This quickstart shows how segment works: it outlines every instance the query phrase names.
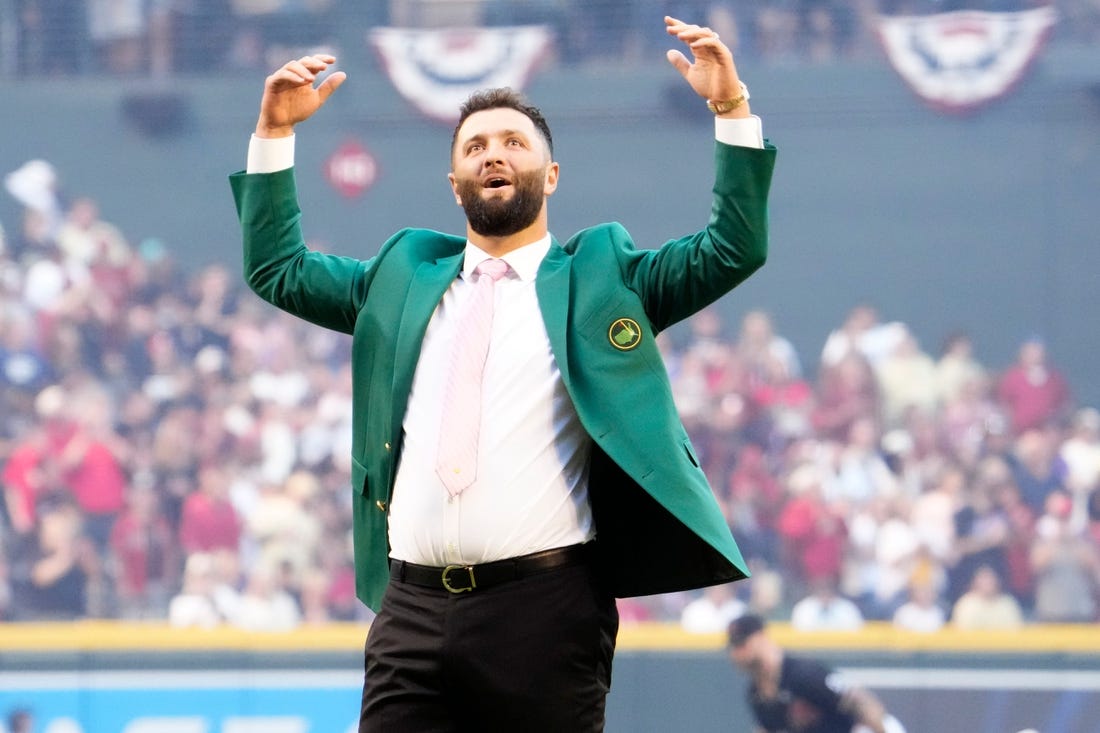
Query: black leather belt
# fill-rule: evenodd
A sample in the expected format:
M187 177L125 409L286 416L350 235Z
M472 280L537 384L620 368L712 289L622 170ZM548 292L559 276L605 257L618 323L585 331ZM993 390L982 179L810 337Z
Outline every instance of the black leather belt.
M552 570L586 562L590 555L589 542L543 551L536 553L478 565L449 565L445 567L424 566L400 560L390 560L391 579L424 587L447 590L452 593L460 593L483 589L509 581Z

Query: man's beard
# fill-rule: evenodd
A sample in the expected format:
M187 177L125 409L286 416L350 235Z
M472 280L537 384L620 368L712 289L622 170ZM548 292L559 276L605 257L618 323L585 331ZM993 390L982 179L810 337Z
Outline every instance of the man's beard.
M523 230L535 221L542 209L544 202L543 188L545 171L539 169L515 174L512 182L513 194L511 199L483 197L483 186L479 181L470 179L458 180L457 191L471 229L478 234L487 237L505 237Z

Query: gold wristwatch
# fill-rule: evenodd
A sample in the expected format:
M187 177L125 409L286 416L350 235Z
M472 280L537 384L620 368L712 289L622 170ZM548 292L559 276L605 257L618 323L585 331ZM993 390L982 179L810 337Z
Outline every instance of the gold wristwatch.
M747 87L744 83L739 81L741 90L741 94L732 99L716 101L712 100L707 100L706 104L708 109L715 115L725 114L736 109L749 99L750 95Z

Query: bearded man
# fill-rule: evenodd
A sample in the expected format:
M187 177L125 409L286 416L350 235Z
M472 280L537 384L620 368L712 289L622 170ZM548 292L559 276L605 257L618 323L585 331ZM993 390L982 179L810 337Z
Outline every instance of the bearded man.
M353 335L354 405L352 478L357 588L361 600L377 612L366 643L360 731L602 731L618 622L615 598L722 584L746 577L747 570L678 417L655 335L718 299L763 265L767 246L767 200L776 149L766 144L729 50L709 28L665 18L667 32L688 47L694 59L672 50L667 58L715 115L716 169L711 219L701 231L652 249L639 249L617 223L590 227L561 244L548 230L548 202L560 182L550 129L540 111L510 89L477 92L463 105L452 143L449 182L468 223L464 237L420 229L402 229L365 260L313 252L304 243L292 167L294 126L310 117L346 79L342 71L314 84L336 59L320 54L289 62L267 78L247 170L231 177L244 236L244 273L249 286L267 302L314 323Z

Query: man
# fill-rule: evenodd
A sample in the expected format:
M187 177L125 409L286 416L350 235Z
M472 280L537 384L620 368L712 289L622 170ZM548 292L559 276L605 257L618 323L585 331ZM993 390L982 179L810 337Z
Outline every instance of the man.
M231 177L244 235L244 277L261 298L314 323L354 335L353 507L358 596L378 613L367 638L361 731L602 731L617 624L614 598L720 584L746 577L747 571L676 413L655 335L727 293L764 263L767 240L766 200L776 151L765 145L729 50L711 30L666 17L667 32L689 46L694 59L672 50L668 59L716 114L716 178L711 220L704 230L654 250L638 250L620 225L593 226L561 244L548 232L547 201L559 184L551 133L540 112L508 89L477 93L464 104L452 143L450 185L469 222L462 238L414 228L398 232L368 261L310 252L303 243L292 171L294 126L310 117L346 79L341 71L313 83L336 59L321 54L289 62L267 79L247 172ZM474 326L465 322L472 312L492 307ZM451 427L452 418L471 420L466 427Z
M757 731L781 733L904 733L904 729L896 719L886 713L880 701L870 691L849 684L837 673L817 661L790 655L767 635L763 618L753 614L746 614L732 621L728 630L728 652L734 664L749 675L748 701L758 725Z

